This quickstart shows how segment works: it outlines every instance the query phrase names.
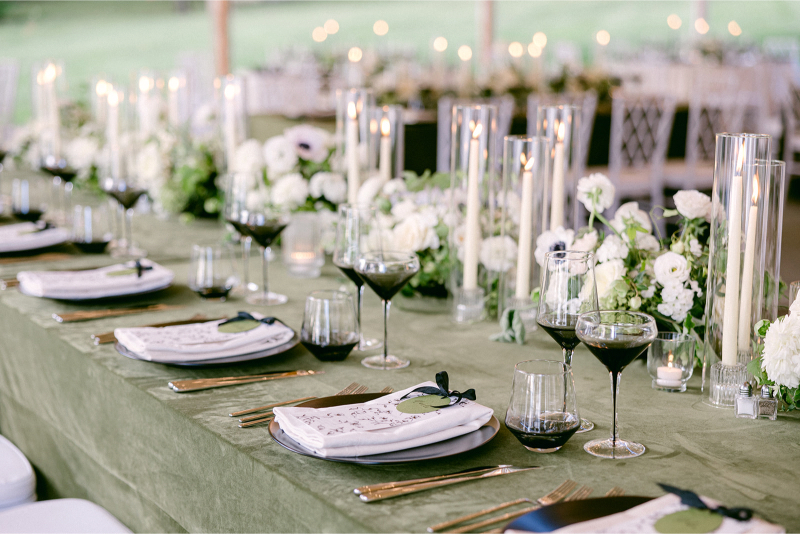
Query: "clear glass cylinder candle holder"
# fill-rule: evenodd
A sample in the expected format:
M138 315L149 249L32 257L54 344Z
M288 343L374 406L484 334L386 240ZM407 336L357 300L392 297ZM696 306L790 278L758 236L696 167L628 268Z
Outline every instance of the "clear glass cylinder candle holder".
M732 406L735 393L742 381L738 378L738 373L712 367L745 366L753 356L753 327L762 313L764 298L764 273L766 266L767 215L771 204L780 200L773 197L770 177L761 163L767 161L770 153L770 136L758 134L725 134L716 135L715 166L712 199L709 245L709 264L706 293L703 389L707 370L712 368L709 401L714 406ZM737 379L730 383L716 380Z
M497 298L497 283L488 277L488 269L492 267L494 242L488 240L494 236L495 200L489 197L496 194L499 177L495 171L495 146L497 107L488 105L466 105L453 108L451 135L451 196L448 217L451 266L452 319L457 323L468 324L484 319L487 298Z
M32 100L34 115L36 120L38 136L38 157L32 157L30 161L37 160L39 164L55 167L61 166L64 161L64 141L62 137L59 97L66 89L66 81L63 61L46 60L33 66Z
M135 107L135 116L139 135L142 140L146 139L157 131L162 102L161 93L156 84L156 75L153 71L147 70L141 70L137 74L135 92L136 96Z
M224 152L226 165L228 172L236 171L234 162L237 148L246 138L246 115L242 79L231 74L218 79L219 93L219 125Z
M189 86L186 73L182 71L173 71L166 80L166 111L167 121L170 127L174 129L181 129L186 124L190 117L191 109Z
M332 164L333 170L345 176L347 180L348 190L348 203L357 204L360 185L370 176L369 171L370 114L369 110L375 107L375 98L371 89L357 88L336 90L336 120L335 143L336 149Z
M514 308L518 310L528 332L536 330L538 326L536 321L537 309L531 296L540 279L539 267L533 256L536 240L541 231L541 212L543 208L543 189L547 171L550 142L546 137L505 136L504 143L502 189L496 200L496 207L500 215L500 233L505 252L499 277L499 315L507 308Z
M797 298L800 294L800 280L796 281L790 282L789 293L789 304L791 305Z
M647 355L647 367L652 380L652 388L672 392L682 392L686 390L686 384L693 374L695 346L696 342L692 335L674 332L659 332L649 348Z
M385 182L393 178L401 177L404 170L404 136L403 107L398 105L372 107L369 112L369 140L368 145L369 149L368 158L369 177L378 176Z
M544 184L544 208L541 213L542 221L542 231L554 229L558 227L569 228L576 226L578 204L575 200L576 183L579 178L577 174L580 170L580 120L581 110L580 106L564 105L539 106L537 110L537 136L545 137L550 140L550 155L548 166L547 179Z
M322 245L321 236L322 230L318 214L313 212L301 212L293 215L291 222L282 235L282 254L283 262L291 276L301 278L316 278L320 276L322 267L325 262L324 250Z
M780 297L780 272L784 201L786 197L785 162L776 160L757 161L757 174L769 178L763 184L766 189L766 194L762 200L762 214L761 245L764 257L764 271L763 276L764 284L761 314L751 318L752 325L763 319L773 322L778 318L778 308ZM759 278L760 274L755 272L753 276Z

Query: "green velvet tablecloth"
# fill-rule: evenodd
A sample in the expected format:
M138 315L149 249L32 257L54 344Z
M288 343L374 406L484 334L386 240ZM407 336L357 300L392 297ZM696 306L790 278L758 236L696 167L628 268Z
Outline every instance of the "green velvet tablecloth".
M84 307L24 296L13 289L0 294L0 431L22 449L37 470L39 497L85 497L103 506L135 531L421 532L431 524L519 497L537 498L570 477L601 495L613 486L621 486L631 495L660 495L656 481L687 488L734 506L749 506L792 531L800 530L797 457L800 450L800 419L782 414L777 422L736 420L730 410L717 410L702 404L697 376L684 395L653 391L644 364L634 363L623 373L620 406L621 434L647 446L645 456L627 461L599 460L582 451L585 441L609 434L611 402L608 373L582 346L575 351L574 372L581 415L595 422L594 432L574 436L560 452L540 456L524 449L504 427L493 441L478 450L443 460L392 466L359 466L322 461L293 454L272 441L265 426L239 430L228 412L297 397L331 395L355 380L376 391L388 385L398 390L432 378L438 370L448 370L454 389L476 388L478 399L503 420L515 362L533 358L561 358L555 344L541 331L532 335L525 346L489 342L498 325L488 322L461 329L444 316L391 310L390 348L413 361L408 369L386 372L362 368L357 353L340 363L319 363L301 345L284 355L253 364L202 370L191 370L131 360L117 354L112 345L94 346L89 335L120 327L181 319L200 312L211 316L232 315L241 310L265 311L235 299L225 303L204 302L185 286L190 242L220 238L223 227L202 222L186 226L142 216L134 228L139 241L176 271L176 284L169 290L142 300L184 305L185 309L61 325L50 314ZM369 504L361 503L351 490L359 485L454 472L472 466L503 464L548 466L542 469ZM322 375L184 394L175 394L166 386L169 379L246 374L286 368L325 370ZM288 304L269 310L295 329L300 329L304 296L313 289L337 287L346 283L329 264L319 280L293 280L277 262L272 269L274 288L289 295ZM381 331L380 303L371 293L365 304L364 333L377 336ZM97 264L99 257L80 256L59 264L35 264L35 268L77 267ZM31 265L0 265L0 276L6 277Z

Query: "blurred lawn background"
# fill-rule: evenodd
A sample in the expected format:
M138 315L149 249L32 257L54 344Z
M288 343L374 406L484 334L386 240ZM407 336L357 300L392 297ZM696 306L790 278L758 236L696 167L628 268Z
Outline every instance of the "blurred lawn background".
M125 80L139 67L165 71L174 66L178 52L195 52L212 55L211 22L204 2L148 1L100 1L0 2L0 56L18 59L21 67L15 122L25 122L30 114L30 75L32 63L48 58L64 60L70 97L87 99L89 80L99 74ZM432 39L442 34L451 43L446 52L451 62L457 62L456 49L462 44L476 45L476 9L473 1L426 1L320 2L233 2L230 17L231 69L259 66L272 49L289 46L304 46L321 51L346 49L351 46L372 47L402 46L416 49L421 58L430 52ZM561 41L578 42L588 59L594 47L594 34L601 28L610 32L613 47L624 43L630 47L693 38L692 1L495 1L495 40L529 42L536 31L546 32L549 44ZM800 36L800 2L780 1L708 1L707 14L710 30L706 37L743 44L759 43L767 36ZM331 17L340 23L340 31L320 44L311 40L311 31ZM389 22L388 35L378 38L371 29L378 18ZM674 12L684 21L679 31L669 29L665 19ZM743 30L740 38L729 35L726 25L735 19Z

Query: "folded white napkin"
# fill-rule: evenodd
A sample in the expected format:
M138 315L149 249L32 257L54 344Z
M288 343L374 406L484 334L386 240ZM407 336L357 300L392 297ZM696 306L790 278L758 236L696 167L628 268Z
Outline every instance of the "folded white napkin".
M69 232L63 228L50 228L45 230L37 231L38 227L35 223L29 222L0 226L0 253L16 252L28 250L33 250L57 245L66 242L70 236Z
M426 382L404 390L365 403L318 409L293 407L283 407L275 408L276 421L284 432L301 445L324 457L346 457L372 455L407 449L438 442L465 434L478 429L491 419L494 410L464 398L458 405L423 414L408 414L400 412L396 407L401 402L401 397L421 386L438 387L432 382Z
M668 494L623 512L600 518L571 525L554 531L560 533L657 533L654 526L657 521L667 515L689 509L686 505L681 504L679 497L673 494ZM719 528L714 532L734 533L777 533L786 532L783 527L755 518L748 521L738 521L726 517ZM720 503L705 497L701 497L707 505L716 507ZM505 533L519 532L509 529Z
M159 363L198 362L258 352L279 346L291 340L295 331L276 320L272 325L261 324L250 330L238 333L226 333L218 331L218 325L226 320L222 319L203 323L162 327L117 328L114 332L116 339L126 348L143 359ZM251 313L257 319L262 319L263 315Z
M142 266L153 268L142 272L141 278L136 272L116 276L110 273L134 269L136 264L130 262L97 269L78 271L23 271L17 274L21 292L33 296L60 299L92 299L126 295L150 291L166 287L172 282L174 275L172 271L149 260L141 260Z

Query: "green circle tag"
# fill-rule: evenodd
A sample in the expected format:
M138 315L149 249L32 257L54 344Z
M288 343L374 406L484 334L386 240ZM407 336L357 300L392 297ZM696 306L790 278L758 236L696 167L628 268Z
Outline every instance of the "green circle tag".
M444 397L437 395L423 395L400 402L397 406L399 412L409 414L422 414L432 412L449 406L450 402L449 397Z
M239 333L251 330L262 324L261 322L249 319L245 319L245 320L229 322L218 326L218 332L223 333Z
M721 526L723 519L721 515L713 513L707 510L693 509L689 509L664 516L655 523L654 527L657 532L664 534L674 534L678 533L695 534L704 534L714 531Z

